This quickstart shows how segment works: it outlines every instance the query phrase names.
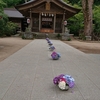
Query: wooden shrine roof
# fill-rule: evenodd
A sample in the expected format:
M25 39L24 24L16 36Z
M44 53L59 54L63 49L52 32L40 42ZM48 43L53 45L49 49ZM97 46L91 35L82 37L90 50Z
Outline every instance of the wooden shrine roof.
M19 11L14 8L4 8L4 13L10 18L24 18L24 17Z
M41 12L45 11L46 12L50 12L50 11L47 11L43 9L40 9L38 10L39 7L42 7L42 5L49 2L50 3L54 5L56 5L51 8L51 13L52 12L57 13L55 12L62 13L66 13L68 19L69 18L73 16L79 12L81 10L76 8L75 8L71 6L68 4L67 4L62 0L31 0L23 4L15 6L16 9L20 11L23 15L27 15L26 11L27 12L29 13L29 12L31 8L33 12L34 11L38 13ZM58 10L54 7L57 6L59 8L58 11L57 11ZM61 10L60 12L59 10L60 8ZM56 9L56 11L53 10L55 10Z

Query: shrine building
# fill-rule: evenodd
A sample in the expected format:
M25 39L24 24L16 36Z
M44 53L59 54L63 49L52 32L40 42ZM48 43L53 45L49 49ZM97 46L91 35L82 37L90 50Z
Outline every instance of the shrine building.
M64 31L64 22L68 20L67 19L73 16L79 12L81 10L76 8L75 8L71 6L68 4L67 4L62 0L33 0L29 1L23 4L15 6L15 7L22 15L26 17L29 24L31 28L31 31L35 32L48 33L63 33Z

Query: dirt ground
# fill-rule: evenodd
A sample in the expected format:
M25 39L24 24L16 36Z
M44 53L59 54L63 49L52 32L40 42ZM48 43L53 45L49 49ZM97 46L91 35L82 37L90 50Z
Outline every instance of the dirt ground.
M17 51L32 41L34 40L25 40L20 37L8 37L6 38L0 38L0 63L2 61Z
M35 41L33 40L24 40L20 37L8 37L4 38L0 38L0 63L2 61L17 51L32 41ZM99 54L100 54L100 42L95 42L91 41L93 42L87 41L89 42L84 41L86 42L77 40L73 40L71 41L62 41L82 51L86 53Z
M94 54L100 54L100 41L83 41L77 40L73 40L71 41L63 41L66 43L70 45L71 46L72 46L77 49L85 53Z

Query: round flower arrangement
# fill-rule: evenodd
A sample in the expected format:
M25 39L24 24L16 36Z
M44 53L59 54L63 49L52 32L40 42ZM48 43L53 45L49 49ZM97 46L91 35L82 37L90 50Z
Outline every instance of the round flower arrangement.
M57 60L61 57L60 53L58 53L54 51L55 52L52 52L51 56L53 60Z
M64 90L68 90L69 88L73 88L75 84L75 81L73 77L69 75L66 75L62 74L58 76L57 76L53 79L53 83L59 87L59 89Z
M55 48L54 46L50 46L49 50L53 51Z
M52 42L49 40L51 39L47 38L46 39L48 43L48 44Z
M50 41L48 41L49 46L52 46L54 44Z
M46 38L47 41L49 41L49 38Z
M53 43L51 42L49 38L46 38L47 41L49 46L53 45Z

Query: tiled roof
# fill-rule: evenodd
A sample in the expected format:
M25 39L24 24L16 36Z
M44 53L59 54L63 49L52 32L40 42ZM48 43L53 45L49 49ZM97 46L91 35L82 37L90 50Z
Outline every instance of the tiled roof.
M14 8L5 8L4 11L5 14L9 16L7 17L16 18L24 18L24 16L18 11Z

